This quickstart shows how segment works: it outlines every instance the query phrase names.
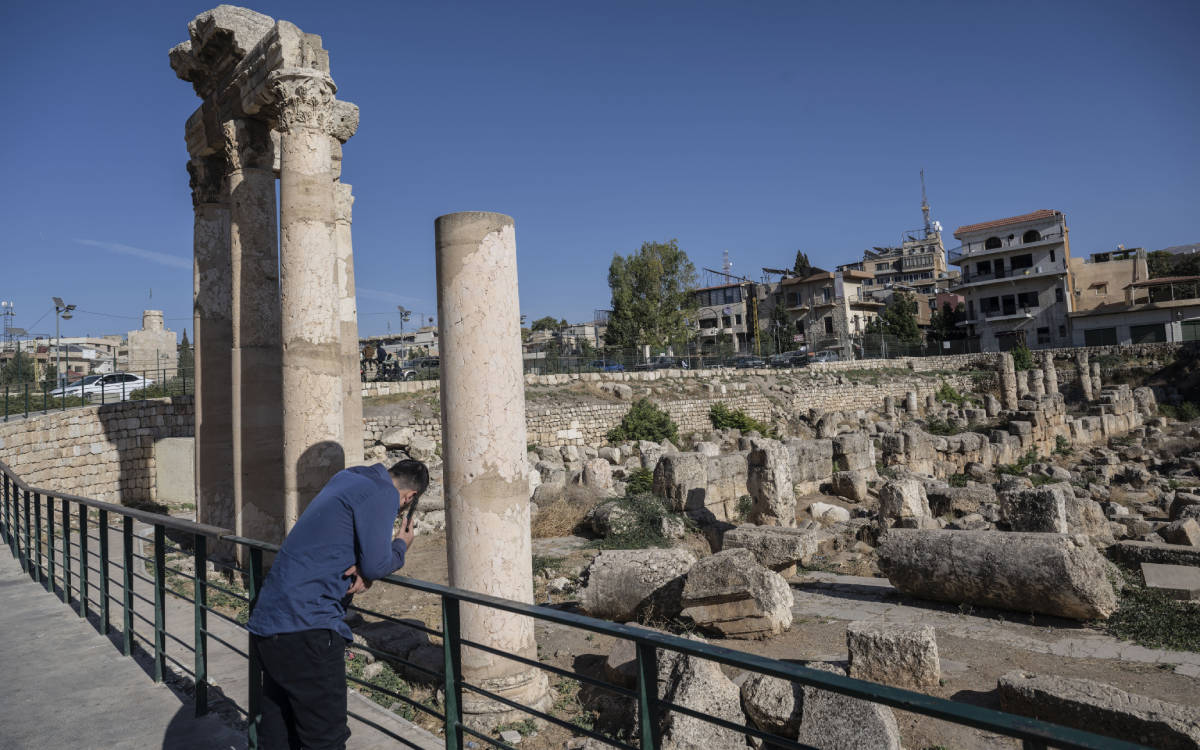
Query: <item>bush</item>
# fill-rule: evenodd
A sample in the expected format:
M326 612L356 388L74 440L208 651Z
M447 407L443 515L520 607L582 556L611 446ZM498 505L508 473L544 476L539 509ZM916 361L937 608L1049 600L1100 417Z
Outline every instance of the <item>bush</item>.
M1014 361L1015 370L1020 371L1026 371L1033 368L1033 362L1032 353L1022 341L1010 351Z
M604 549L638 549L669 546L670 540L662 535L662 522L669 514L661 499L649 494L629 495L615 500L619 506L633 515L633 522L626 524L623 531L595 541L594 546Z
M183 395L194 392L194 379L190 378L185 381L183 378L177 377L160 382L153 383L149 387L132 391L128 395L128 400L138 400Z
M678 428L667 413L646 398L642 398L634 402L618 426L609 431L606 438L613 443L644 440L654 442L660 442L666 439L676 442L678 438Z
M1032 464L1038 461L1039 458L1035 450L1031 449L1022 456L1015 464L1003 465L997 467L997 472L1001 474L1014 475L1023 475L1026 469Z
M926 419L925 431L932 435L948 436L957 434L961 431L956 429L947 421L935 418Z
M1061 435L1057 435L1055 439L1055 446L1054 453L1058 455L1068 455L1071 450L1071 442Z
M639 495L648 494L652 491L653 483L653 473L650 469L644 468L639 468L630 473L626 482L626 494L631 495Z
M943 380L939 389L934 396L939 402L947 402L962 406L972 400L958 392L955 388Z
M955 487L966 487L970 478L968 475L960 473L956 473L949 476L947 480L950 486Z
M730 409L722 403L718 402L710 408L709 417L714 429L726 429L735 428L743 432L753 431L765 436L775 438L776 434L775 429L750 417L740 410Z
M1159 414L1178 421L1189 422L1194 420L1200 417L1200 408L1194 402L1182 402L1177 405L1159 404L1158 408Z

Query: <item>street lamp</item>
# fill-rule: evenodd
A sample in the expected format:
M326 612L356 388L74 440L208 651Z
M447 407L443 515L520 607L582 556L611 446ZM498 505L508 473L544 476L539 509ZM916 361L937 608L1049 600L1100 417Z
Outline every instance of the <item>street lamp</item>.
M61 347L60 320L68 320L72 318L71 312L77 308L72 304L68 305L59 297L53 297L56 315L56 378L58 381L58 387L64 387L67 380L62 370L61 353ZM69 364L69 354L68 356L68 366Z

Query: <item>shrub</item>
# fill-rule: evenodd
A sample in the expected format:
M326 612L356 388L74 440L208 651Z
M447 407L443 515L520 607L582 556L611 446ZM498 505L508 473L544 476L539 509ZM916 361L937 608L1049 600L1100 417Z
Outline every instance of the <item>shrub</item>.
M930 434L944 436L957 434L961 431L956 429L947 421L935 418L926 420L925 431Z
M1032 464L1038 461L1039 458L1035 450L1031 449L1016 462L1016 463L997 467L997 472L1002 474L1015 475L1023 475L1026 469Z
M969 476L961 473L956 473L949 476L947 480L951 487L966 487L969 480Z
M662 534L662 522L668 516L668 511L660 499L652 495L641 494L625 496L616 500L619 506L633 515L633 522L624 525L623 531L595 541L594 545L603 549L638 549L669 546L669 540Z
M1178 421L1188 422L1200 418L1200 408L1194 403L1185 401L1177 405L1161 404L1158 407L1159 414Z
M1058 455L1066 455L1070 453L1071 445L1070 441L1061 435L1057 435L1055 439L1055 446L1054 453Z
M1033 368L1033 362L1032 353L1022 341L1010 351L1014 361L1014 366L1017 371L1025 371Z
M638 468L629 474L626 484L626 495L639 495L648 494L652 491L653 483L653 473L650 469L644 468Z
M618 426L609 431L607 435L608 440L613 443L644 440L654 442L670 439L674 442L678 440L678 428L667 413L646 398L642 398L634 402Z
M719 401L710 408L709 417L714 429L724 429L735 428L743 432L755 431L767 437L775 437L775 429L746 415L743 411L729 408Z
M953 403L961 407L972 400L958 392L955 388L943 380L940 387L934 396L939 401Z

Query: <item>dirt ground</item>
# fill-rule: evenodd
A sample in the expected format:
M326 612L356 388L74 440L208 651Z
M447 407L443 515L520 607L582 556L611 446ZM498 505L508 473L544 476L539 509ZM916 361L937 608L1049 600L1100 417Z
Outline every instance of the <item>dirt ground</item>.
M996 680L1007 671L1020 670L1102 681L1134 693L1186 705L1200 705L1200 655L1156 652L1114 640L1096 629L1068 621L981 609L965 609L908 599L886 586L886 581L803 571L791 581L796 601L794 626L782 635L761 641L715 640L724 646L788 661L846 661L845 625L859 619L927 622L937 629L943 681L933 695L997 709ZM613 645L613 639L539 622L536 629L539 656L543 662L603 679L603 662ZM896 711L905 748L1019 748L1016 741L953 724ZM435 597L394 586L378 585L356 598L356 605L397 617L416 618L435 628L440 626L440 609ZM550 569L547 577L572 574L584 567L595 551L577 538L534 539L535 565ZM417 538L401 574L442 584L449 582L443 532ZM601 730L615 728L595 725L595 710L605 699L595 687L579 690L574 682L551 675L556 692L556 714ZM520 747L538 750L564 747L572 735L556 727L516 726L526 734ZM547 595L545 581L535 578L537 602L578 611L569 597ZM626 722L633 715L632 706L622 714ZM1173 658L1190 662L1180 668ZM424 693L432 699L433 688Z

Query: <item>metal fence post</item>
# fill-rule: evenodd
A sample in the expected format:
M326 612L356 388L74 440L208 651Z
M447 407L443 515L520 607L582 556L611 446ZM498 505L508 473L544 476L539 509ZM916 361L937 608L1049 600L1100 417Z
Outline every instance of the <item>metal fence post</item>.
M197 533L193 535L194 543L194 589L193 593L194 609L194 668L195 682L194 705L196 718L205 715L208 710L207 687L207 649L206 628L207 580L206 571L207 563L206 536Z
M80 554L79 561L79 577L80 582L79 589L79 616L86 619L88 615L89 606L88 576L90 564L88 557L88 538L86 506L80 504L78 512L79 516L79 550Z
M123 651L126 656L132 656L133 636L133 519L129 516L123 516L123 626Z
M30 522L31 502L30 494L29 490L24 490L24 511L23 518L24 540L24 550L21 558L24 571L28 574L32 575L30 554L31 544Z
M461 669L461 642L459 601L443 594L442 599L442 621L444 685L445 746L447 750L459 750L463 749Z
M644 750L656 750L660 747L661 739L658 718L658 694L657 651L655 646L637 642L636 647L638 704L640 747Z
M0 475L0 490L3 496L4 532L4 541L9 545L14 557L16 557L15 549L13 545L11 503L9 478L7 474Z
M249 635L250 643L248 666L249 676L247 718L248 750L260 750L260 743L258 734L261 721L262 669L258 659L257 650L253 644L254 635ZM260 590L262 579L262 551L257 548L250 548L250 558L248 595L251 613Z
M29 387L28 383L24 383L24 417L28 419L29 413Z
M45 585L45 578L43 569L42 536L41 520L42 518L42 506L40 493L35 492L33 496L34 518L34 547L33 564L34 580Z
M99 548L100 590L99 594L100 604L100 631L102 635L107 635L110 631L110 624L109 620L110 612L109 589L110 589L108 512L103 509L99 511L98 526Z
M56 566L56 555L54 529L55 514L54 509L54 497L47 495L46 500L47 534L47 589L50 593L54 593ZM66 602L65 585L63 591L60 595L61 600Z
M165 623L165 527L161 524L154 524L154 531L154 637L155 669L154 680L157 684L162 682L165 669L165 650L166 646Z
M62 548L63 586L62 601L69 604L71 593L71 586L72 568L70 550L70 526L69 501L62 499L61 519L62 523Z

